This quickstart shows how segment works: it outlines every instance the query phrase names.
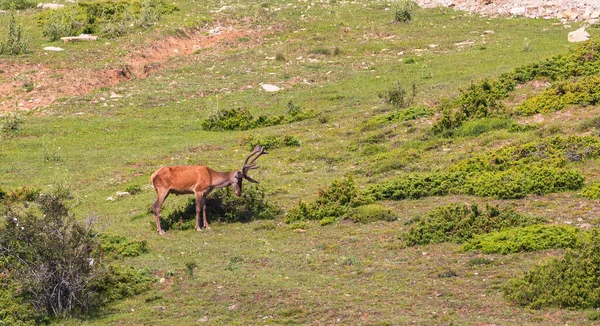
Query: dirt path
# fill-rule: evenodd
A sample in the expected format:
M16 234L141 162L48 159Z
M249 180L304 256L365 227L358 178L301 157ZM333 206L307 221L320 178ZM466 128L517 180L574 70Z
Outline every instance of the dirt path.
M184 35L177 37L170 37L147 46L125 58L118 68L110 68L98 70L85 68L65 69L53 69L47 66L39 64L21 64L0 62L0 69L7 78L0 82L0 112L12 111L16 108L20 110L28 110L49 105L60 98L85 95L100 88L111 87L129 79L136 78L143 79L156 72L169 67L169 60L174 57L192 55L196 50L208 48L220 48L220 41L240 38L258 32L247 29L242 31L231 28L215 28L209 33L198 31L189 31Z

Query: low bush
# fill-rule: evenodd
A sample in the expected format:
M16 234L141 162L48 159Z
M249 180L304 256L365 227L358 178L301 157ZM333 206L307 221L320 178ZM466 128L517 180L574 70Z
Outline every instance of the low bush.
M385 104L389 105L396 109L401 109L410 107L416 95L416 86L413 82L411 92L409 95L406 90L397 80L395 86L391 88L384 93L379 94L379 97L383 99Z
M9 20L8 31L6 37L0 40L0 55L17 55L27 53L29 50L30 42L24 33L21 25L17 25L16 20L14 15L14 11L11 11Z
M246 130L300 121L315 117L319 114L313 110L302 111L296 108L290 110L284 115L270 116L262 115L256 118L245 108L237 108L239 109L219 110L216 114L212 115L201 123L202 129L208 131L223 131Z
M281 210L275 205L267 200L264 188L257 186L249 186L244 188L240 197L236 196L230 187L219 189L209 194L206 200L206 212L208 220L231 223L236 222L248 222L254 220L273 219ZM195 226L196 203L194 198L190 198L185 206L174 211L161 220L161 226L164 230L173 229L187 230Z
M515 199L522 198L529 194L543 195L545 194L579 189L583 186L584 178L578 171L547 167L528 166L521 168L515 168L503 171L495 172L486 172L479 174L474 174L466 183L462 188L462 193L483 197L492 197L500 199Z
M509 280L502 290L508 300L517 304L531 308L553 307L583 309L592 308L596 309L600 308L600 231L592 230L590 239L577 249L569 249L562 258L556 258L545 264L537 267L527 272L521 277L517 277Z
M358 223L365 224L378 221L393 221L397 220L399 216L396 211L386 207L376 204L369 204L350 209L345 217L349 219L353 222Z
M447 173L439 172L437 173L404 175L392 181L380 184L374 185L366 189L364 193L367 196L376 200L392 199L392 200L415 199L431 196L444 196L453 193L460 193L460 188L465 182L467 175L461 172L453 173Z
M503 118L484 118L480 119L470 120L464 123L453 131L452 136L459 137L475 137L488 132L496 130L507 129L511 129L515 123L511 119Z
M393 111L380 117L375 118L375 123L391 123L400 122L419 119L433 115L433 111L424 107L410 107L405 109Z
M8 113L3 117L1 126L0 127L0 133L4 135L12 135L20 130L25 120L20 114L16 112L11 112L13 113Z
M431 127L434 133L452 137L454 129L459 127L468 120L486 117L502 117L508 114L502 102L516 86L537 79L546 79L552 81L563 81L575 77L597 75L600 71L600 53L597 48L597 40L587 42L582 42L565 54L558 55L540 62L517 68L510 72L501 75L495 79L485 79L477 83L473 83L466 89L460 91L459 95L454 98L442 102L437 108L441 113L439 120Z
M418 4L412 0L398 0L392 3L392 10L394 14L394 21L401 23L407 23L411 21L414 13L418 8Z
M243 139L242 143L247 145L248 149L252 150L259 145L265 148L266 150L271 149L283 147L293 147L300 146L300 142L295 136L291 135L287 135L282 137L274 135L270 136L252 136L252 135Z
M121 236L105 234L100 234L100 246L105 255L112 258L135 257L148 252L147 242L144 240L139 241L126 238Z
M130 33L137 28L146 28L160 20L162 15L179 10L177 6L162 0L138 0L134 1L116 0L104 0L102 1L84 1L55 10L50 10L40 13L38 17L38 24L43 28L43 35L51 41L57 40L64 36L78 35L82 33L89 34L100 34L106 37L116 37Z
M37 2L33 0L0 0L0 10L22 10L35 7L37 4Z
M155 281L154 275L147 269L136 269L130 266L129 267L114 265L109 265L99 277L92 280L89 285L90 289L95 292L100 294L99 301L100 304L106 304L139 294L148 290Z
M547 113L562 110L565 106L577 104L580 105L596 105L600 100L600 76L594 75L566 81L559 81L552 85L539 95L529 98L515 109L516 113L528 116L540 113Z
M462 243L472 238L476 235L504 229L530 225L543 222L541 218L517 214L514 210L508 207L502 209L496 206L486 206L485 211L480 211L477 205L469 206L465 204L451 204L435 208L422 217L413 222L410 229L402 237L406 244L410 246L446 242Z
M596 200L600 200L600 182L595 182L585 187L580 191L579 196L583 197Z
M285 219L285 223L291 223L297 221L311 220L338 219L346 214L351 208L360 206L369 203L361 195L357 187L352 179L350 178L343 180L336 180L329 186L325 188L319 189L317 198L312 202L307 203L299 202L298 206L290 211Z
M458 163L449 168L453 171L476 172L491 171L501 171L516 167L532 166L533 165L555 167L562 167L571 162L578 162L587 159L595 158L600 156L600 138L593 136L578 136L560 137L546 138L528 143L504 147L498 150L494 150L473 156Z
M463 250L468 251L480 251L486 254L497 253L504 254L562 248L575 248L580 247L584 238L581 229L566 225L533 225L520 228L514 228L486 234L475 235L473 238L463 245Z

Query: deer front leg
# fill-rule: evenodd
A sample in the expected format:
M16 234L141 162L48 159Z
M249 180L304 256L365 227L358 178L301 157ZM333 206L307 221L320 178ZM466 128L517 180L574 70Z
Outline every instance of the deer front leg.
M203 206L204 200L204 194L199 192L195 194L196 200L196 221L195 225L196 231L200 232L202 230L199 223L200 219L200 214Z
M165 232L162 229L160 225L160 211L162 206L164 202L168 196L169 192L164 192L157 191L157 199L155 203L153 204L152 208L155 215L156 223L157 227L157 231L159 235L164 235Z

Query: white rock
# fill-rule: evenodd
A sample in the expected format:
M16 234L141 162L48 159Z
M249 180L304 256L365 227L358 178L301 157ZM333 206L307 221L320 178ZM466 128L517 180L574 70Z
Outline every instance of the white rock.
M600 18L600 11L593 11L590 16L589 18L593 19L597 19Z
M119 197L129 196L130 194L131 193L124 191L126 192L117 191L116 194Z
M110 93L110 98L112 99L119 98L123 98L123 95L118 94L112 91Z
M510 14L514 16L520 16L525 14L526 8L522 7L515 7L510 10Z
M55 10L64 7L64 5L63 4L49 3L38 3L37 7L43 9L51 9Z
M262 89L268 92L274 92L279 91L282 89L279 87L274 85L268 84L261 84Z
M590 34L589 33L585 31L585 27L583 27L575 31L568 34L568 41L571 42L580 42L589 40L590 36Z
M115 199L111 196L112 197L108 197L107 200L108 201L115 201Z
M46 51L63 51L64 49L57 47L50 46L42 48Z

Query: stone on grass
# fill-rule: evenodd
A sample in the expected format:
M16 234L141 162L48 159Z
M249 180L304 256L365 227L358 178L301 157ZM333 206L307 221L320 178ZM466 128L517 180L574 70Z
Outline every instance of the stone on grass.
M589 40L590 36L590 35L586 30L585 32L585 27L583 27L575 31L568 34L568 41L571 42L581 42Z

